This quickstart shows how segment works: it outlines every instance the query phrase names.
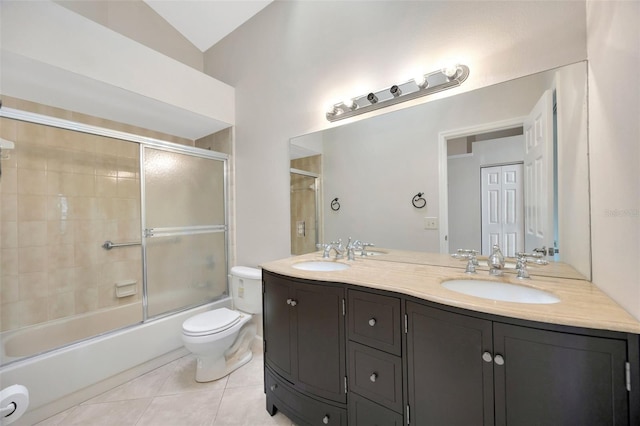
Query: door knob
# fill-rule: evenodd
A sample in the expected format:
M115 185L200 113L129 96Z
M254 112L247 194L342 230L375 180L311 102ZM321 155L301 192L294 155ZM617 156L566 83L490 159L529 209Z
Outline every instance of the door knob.
M496 355L494 359L494 361L497 365L501 366L504 365L505 361L502 355Z
M322 420L323 424L329 424L330 419L328 415L325 415Z
M373 327L376 323L376 319L375 318L371 318L370 320L369 318L368 324Z
M378 374L374 372L370 376L370 381L372 382L376 382L378 375Z
M489 363L493 361L493 359L491 353L487 351L486 351L482 354L482 358L484 361Z

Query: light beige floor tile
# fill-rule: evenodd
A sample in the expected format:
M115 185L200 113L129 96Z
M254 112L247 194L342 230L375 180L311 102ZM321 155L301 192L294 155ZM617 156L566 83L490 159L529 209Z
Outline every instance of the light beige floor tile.
M199 383L195 381L196 358L191 355L180 358L173 372L166 380L164 384L158 392L157 396L176 394L186 392L224 390L228 380L228 376L215 381L203 383Z
M115 425L122 426L132 426L136 424L152 400L151 398L131 400L83 405L78 406L65 417L61 424L65 426L77 425L88 426L111 426Z
M229 376L226 388L238 388L236 387L263 385L263 380L264 376L263 369L263 357L262 353L254 353L251 361L233 372Z
M88 404L104 402L109 402L136 399L148 397L153 397L157 395L162 386L171 375L179 364L180 360L176 360L141 376L113 389L98 396L82 404Z
M64 420L76 407L71 408L59 413L40 422L34 426L60 426L65 425Z
M214 418L218 409L223 393L222 389L217 391L195 392L191 392L183 394L155 397L136 426L172 426L176 425L185 426L189 426L210 425Z
M212 426L268 426L273 425L288 426L292 425L291 421L281 414L271 417L266 410L265 394L262 386L248 386L246 387L226 389L223 396L218 412Z

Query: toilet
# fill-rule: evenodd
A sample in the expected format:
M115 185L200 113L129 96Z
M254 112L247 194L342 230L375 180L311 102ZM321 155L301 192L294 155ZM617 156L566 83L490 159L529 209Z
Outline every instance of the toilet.
M239 266L231 268L229 278L234 309L221 308L201 313L187 319L182 325L182 338L185 347L197 357L195 378L197 382L209 382L223 377L250 361L252 357L251 347L257 332L257 324L252 315L262 313L262 298L261 269Z

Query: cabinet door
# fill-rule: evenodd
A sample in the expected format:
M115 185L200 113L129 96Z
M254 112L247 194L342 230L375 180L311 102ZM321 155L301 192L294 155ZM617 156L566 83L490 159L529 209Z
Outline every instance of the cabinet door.
M291 321L291 304L286 302L291 301L290 288L290 281L264 273L263 278L264 284L263 307L265 353L265 362L275 371L289 380L293 380L293 374L295 370L295 359L292 355L291 344L293 329Z
M435 309L407 301L408 329L407 344L408 378L408 390L411 424L424 425L494 425L493 377L493 364L483 359L483 353L492 351L492 335L491 322Z
M628 398L625 379L626 341L553 332L495 323L494 328L494 343L496 362L500 355L504 361L500 360L495 367L496 425L629 425L628 408Z
M346 403L346 394L344 390L344 379L346 375L345 360L345 329L343 313L344 292L342 288L322 285L293 283L295 306L292 310L294 317L295 350L297 362L296 379L300 388L319 396L338 402Z

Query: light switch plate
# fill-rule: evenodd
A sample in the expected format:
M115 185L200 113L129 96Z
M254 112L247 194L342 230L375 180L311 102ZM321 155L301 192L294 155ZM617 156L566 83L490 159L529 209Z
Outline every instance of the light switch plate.
M437 230L439 226L439 221L437 217L425 217L424 220L424 229L431 230Z

